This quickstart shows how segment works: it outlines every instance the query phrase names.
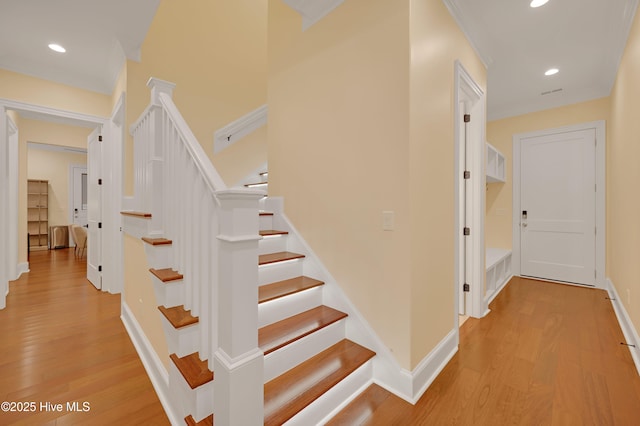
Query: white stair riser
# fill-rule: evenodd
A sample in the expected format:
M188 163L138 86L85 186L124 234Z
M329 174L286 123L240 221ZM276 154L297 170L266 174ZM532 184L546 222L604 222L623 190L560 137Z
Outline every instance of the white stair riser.
M148 237L152 235L151 228L151 219L137 216L123 215L122 223L124 232L135 237L136 238L140 239L143 237Z
M179 306L184 304L183 281L181 280L170 281L165 283L160 280L156 277L152 275L154 290L157 300L158 305L164 306L168 308Z
M161 269L171 267L172 263L172 254L173 250L171 245L153 245L145 243L145 251L147 258L148 264L150 268Z
M271 236L263 237L259 242L259 255L278 252L285 251L287 250L287 235L279 235L277 236Z
M282 348L271 353L265 356L264 365L264 381L265 383L275 378L301 363L342 340L345 338L345 320L343 319Z
M263 285L296 277L303 275L303 267L304 259L296 259L296 260L271 264L263 265L259 267L259 285Z
M199 350L199 325L198 323L176 329L161 313L163 327L167 341L169 353L174 353L181 357L183 357Z
M321 305L322 303L322 286L314 288L278 299L259 304L258 311L259 327L265 326L306 311Z
M169 385L173 395L177 395L181 403L181 407L183 411L182 418L190 414L198 422L210 415L213 411L213 397L214 391L213 380L195 389L191 388L173 362L170 362L169 375Z
M273 229L273 216L269 215L260 215L259 220L259 229L262 230L268 230Z
M320 425L324 424L341 409L354 399L372 383L373 372L372 361L370 360L359 368L328 391L284 424L286 426L297 426Z

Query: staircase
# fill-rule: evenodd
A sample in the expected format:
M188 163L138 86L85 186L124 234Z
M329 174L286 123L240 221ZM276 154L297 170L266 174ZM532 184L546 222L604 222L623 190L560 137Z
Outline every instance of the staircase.
M316 274L321 268L308 258L300 239L284 216L278 204L263 198L261 208L275 205L276 209L256 210L259 232L257 250L254 260L257 270L257 331L257 345L263 356L263 380L254 380L252 387L236 391L255 391L255 387L263 385L264 425L298 424L303 425L321 424L372 382L374 352L346 338L349 314L326 305L325 284ZM168 376L172 410L180 415L188 425L213 425L216 402L216 374L211 356L222 348L222 338L238 337L231 332L216 332L216 325L209 326L220 314L211 310L214 306L234 305L234 301L224 300L224 291L195 283L215 277L206 264L212 261L197 250L205 243L196 243L194 250L176 246L174 240L190 240L181 233L197 234L197 225L174 225L172 233L164 230L172 227L154 225L156 198L169 198L156 187L145 191L146 205L151 207L149 212L122 212L138 221L148 221L146 225L137 224L138 236L144 241L159 312L161 316L171 360ZM249 189L267 189L267 172L262 172L257 178L243 186ZM225 260L224 253L217 253L219 268L233 268L236 263ZM162 218L180 216L166 207L158 207ZM230 218L223 213L218 213L221 223ZM198 200L201 195L191 194L186 200ZM224 236L232 244L240 237ZM249 210L244 208L237 210L241 216ZM210 299L215 300L211 306L204 302ZM229 378L233 367L224 372Z
M316 424L371 381L372 374L370 361L375 353L345 338L345 325L348 315L323 304L323 282L304 275L306 258L305 254L288 251L289 230L274 230L274 222L278 222L278 216L272 212L261 211L260 215L260 230L259 255L256 261L259 267L258 312L259 317L258 343L264 354L264 425L281 425L290 420L294 424ZM206 360L200 360L198 344L199 319L184 308L183 274L173 269L171 258L172 241L168 239L142 237L148 247L150 263L156 265L150 270L168 344L172 364L169 372L170 388L177 391L181 413L186 413L185 424L213 425L213 387L214 373L208 367Z

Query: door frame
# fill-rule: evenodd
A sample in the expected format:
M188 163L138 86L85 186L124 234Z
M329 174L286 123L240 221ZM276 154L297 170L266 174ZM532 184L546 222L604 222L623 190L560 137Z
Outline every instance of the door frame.
M467 274L470 278L470 289L466 303L466 314L475 318L481 318L489 312L484 299L485 263L484 234L485 206L485 169L486 95L460 62L456 61L454 67L455 94L454 99L454 130L455 210L454 243L455 258L454 265L455 312L454 319L455 329L459 330L459 306L462 291L461 280L461 269L466 259L460 257L460 249L466 237L471 247L471 259L467 263L468 267ZM464 237L459 224L460 218L465 212L465 206L460 205L459 197L464 188L463 170L459 167L461 156L466 154L470 160L467 166L471 174L471 192L467 197L467 203L470 203L471 218L467 218L467 225L471 227L471 235ZM468 153L465 153L461 142L460 121L463 113L470 113L472 117L469 128L470 137L467 146ZM461 103L467 111L461 111Z
M122 163L124 132L123 128L124 114L124 93L116 105L110 118L91 115L7 99L0 98L0 116L6 116L6 112L10 110L26 114L31 118L71 125L93 128L101 126L107 142L105 146L106 152L101 160L104 170L108 170L113 180L106 179L103 191L108 194L111 208L107 210L103 204L103 218L104 224L103 235L108 235L103 240L103 269L108 268L110 279L121 279L123 267L120 261L122 254L117 248L122 246L122 240L120 210L122 199ZM0 147L9 146L10 152L18 153L18 142L9 140L5 131L1 131L5 126L0 123ZM0 241L5 247L7 253L15 253L16 263L18 256L18 236L14 232L7 241ZM111 293L118 293L122 292L123 285L122 281L108 282L107 286L102 289ZM18 160L9 171L9 179L17 185L19 179ZM17 191L9 193L9 205L17 206L19 196ZM8 227L17 230L19 221L17 213L14 217L9 217ZM0 294L0 308L4 306L5 294ZM4 278L1 277L0 289L5 285ZM18 277L7 277L12 280Z
M521 152L521 144L523 139L591 129L595 130L596 139L595 166L596 193L595 220L596 225L595 254L596 277L595 282L596 288L606 289L605 262L606 238L606 175L605 171L606 159L606 125L604 120L596 121L526 133L514 134L512 139L513 151L513 166L512 231L512 266L514 275L520 276L521 271L520 256L520 214L521 208L520 204L521 188L521 164L520 160Z

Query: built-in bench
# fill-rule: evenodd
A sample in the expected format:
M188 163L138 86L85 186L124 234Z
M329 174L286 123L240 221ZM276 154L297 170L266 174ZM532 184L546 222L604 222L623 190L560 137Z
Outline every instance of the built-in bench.
M486 289L487 289L485 298L487 305L495 298L510 279L513 276L512 271L511 251L506 249L492 248L486 248L485 254L486 262Z

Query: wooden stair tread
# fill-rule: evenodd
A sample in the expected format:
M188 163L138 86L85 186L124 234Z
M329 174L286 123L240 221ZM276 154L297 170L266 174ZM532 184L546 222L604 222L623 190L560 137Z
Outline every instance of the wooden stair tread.
M185 418L185 421L188 426L214 426L214 417L212 413L211 415L210 415L199 422L196 422L194 418L190 415Z
M274 379L264 385L264 425L272 426L283 424L373 357L375 353L355 343L345 339ZM323 376L318 377L321 371Z
M263 172L259 173L260 176L268 175L268 171Z
M147 243L154 246L161 245L171 245L173 241L165 238L154 238L142 237L142 240Z
M269 185L267 184L269 183L265 181L263 182L257 182L245 184L244 186L248 188L255 186Z
M259 303L262 303L312 288L323 285L325 282L304 276L301 276L289 279L264 285L259 287Z
M260 230L259 233L262 236L267 236L282 235L286 235L290 232L287 231L273 230Z
M261 328L258 331L258 345L266 355L274 351L347 317L346 313L334 309L323 305L309 310Z
M151 218L152 216L152 214L147 212L129 211L121 211L121 215L137 217L144 218Z
M183 305L169 308L162 306L158 306L159 310L176 329L180 328L197 323L198 323L199 319L191 315L190 311L186 310Z
M183 279L183 275L174 270L170 268L160 269L156 269L152 268L148 270L159 279L163 282L168 282Z
M263 211L259 211L259 216L273 216L274 214L273 212Z
M302 258L306 255L285 251L282 252L272 253L260 255L258 264L262 265L280 262L296 259Z
M213 380L213 372L208 369L207 361L202 361L200 360L197 352L196 352L181 358L175 354L171 354L170 357L173 362L181 373L191 388L194 389Z

